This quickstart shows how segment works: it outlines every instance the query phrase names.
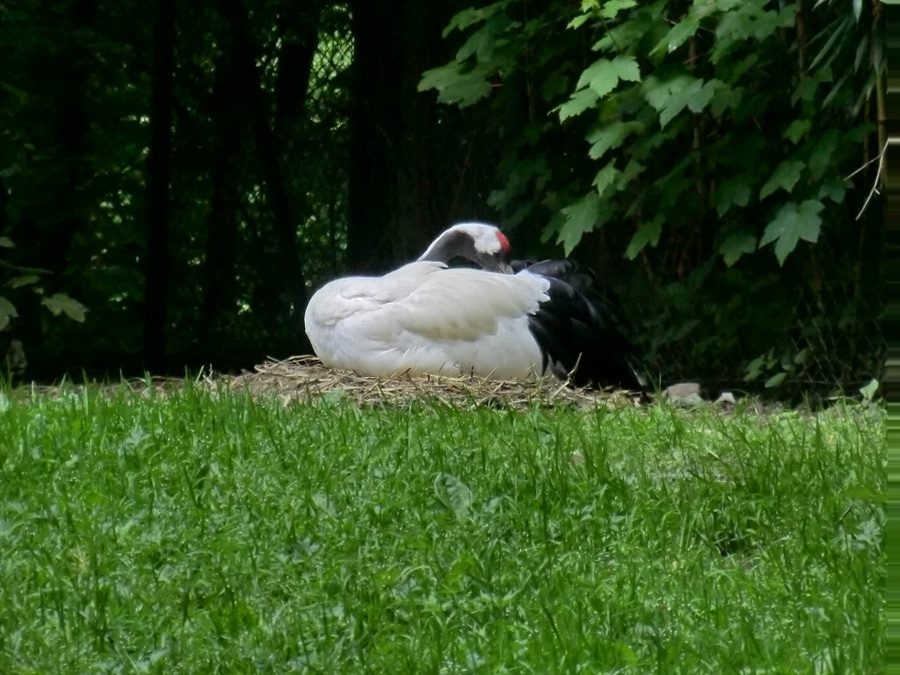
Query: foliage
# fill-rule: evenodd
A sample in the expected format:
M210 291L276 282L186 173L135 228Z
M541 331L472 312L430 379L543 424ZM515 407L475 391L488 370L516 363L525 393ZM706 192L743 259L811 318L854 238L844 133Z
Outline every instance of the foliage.
M23 402L24 391L0 393L0 670L7 672L229 672L298 670L335 673L522 672L721 673L725 672L874 673L884 658L884 428L881 408L839 406L819 414L681 411L666 407L582 410L459 410L439 402L360 409L344 401L285 406L280 401L188 387L163 393L68 391Z
M16 243L15 249L0 248L1 259L16 267L1 271L0 283L22 283L23 268L41 268L41 280L26 288L1 287L0 296L13 303L20 317L11 328L29 355L30 377L51 378L79 369L135 372L140 368L146 284L147 199L153 16L155 3L96 3L91 0L24 1L3 15L5 34L0 81L0 116L0 235ZM241 74L227 9L237 3L215 0L178 8L175 70L168 279L168 351L177 372L187 363L215 363L220 369L247 367L270 354L288 355L303 348L295 326L288 326L282 284L286 272L276 264L271 194L258 160L259 141L251 132L251 107L241 93ZM263 117L278 134L285 188L290 196L295 236L304 246L303 266L311 287L338 271L346 244L346 199L346 170L348 75L353 53L346 5L330 6L307 22L305 13L321 3L297 9L292 2L255 5L248 30L260 57ZM277 54L302 42L296 27L313 26L314 53L308 103L298 116L288 116L289 95L306 96L296 76L279 77ZM83 325L44 321L22 292L41 287L44 308L75 318L82 310L56 293L65 292L91 311ZM320 153L316 139L329 139L330 152ZM293 53L281 63L298 63ZM0 314L12 314L5 303Z
M642 261L645 272L617 264L634 304L652 304L651 318L671 293L690 294L691 317L668 304L659 309L673 328L668 335L653 330L652 338L673 348L688 321L700 326L716 321L720 351L727 351L729 340L742 345L735 361L773 345L777 329L761 340L743 339L761 322L796 315L801 279L824 274L812 245L826 238L833 247L857 246L851 222L868 190L871 173L844 180L870 153L876 91L884 71L883 33L872 4L712 0L639 3L632 0L530 3L505 0L459 13L444 33L463 32L465 41L452 62L423 74L420 89L437 89L439 101L463 106L486 105L505 112L517 104L524 109L519 118L497 117L509 149L501 165L501 186L490 198L507 225L540 230L543 242L555 241L568 256L592 233L600 233L611 255ZM739 316L723 321L719 288L733 286L744 302ZM756 288L777 283L790 290L777 297L758 295ZM646 297L634 292L640 275L654 290ZM704 338L696 334L692 362L703 362L697 349ZM858 185L863 197L844 198ZM879 217L869 212L863 228Z
M80 323L84 322L87 309L79 302L69 297L66 293L58 292L48 295L40 283L42 277L47 271L36 268L27 268L13 265L0 258L0 279L4 279L4 285L8 287L0 297L0 332L6 330L12 321L19 316L16 306L9 298L9 294L15 294L17 289L29 289L40 298L40 304L44 307L54 316L64 315L73 320ZM7 237L0 237L0 249L4 248L9 249L14 248L14 243Z

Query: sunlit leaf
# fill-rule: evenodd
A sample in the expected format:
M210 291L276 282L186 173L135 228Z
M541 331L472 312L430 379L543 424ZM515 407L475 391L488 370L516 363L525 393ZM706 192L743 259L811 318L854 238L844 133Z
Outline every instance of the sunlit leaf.
M418 85L418 91L424 91L435 88L438 92L438 100L443 103L457 104L461 107L466 107L475 103L491 93L491 85L487 78L491 70L490 65L480 65L467 72L462 72L456 63L425 71Z
M592 184L596 188L598 196L602 196L607 187L608 187L613 183L620 172L618 170L615 166L615 160L613 160L596 174Z
M17 288L33 284L40 280L40 277L36 275L24 275L22 276L14 277L7 282L7 285L13 288Z
M84 305L63 293L57 293L51 296L42 298L41 303L48 308L53 315L57 316L63 313L74 321L81 323L85 321L85 315L87 310Z
M672 27L666 35L656 46L653 51L659 51L664 48L669 53L674 51L695 34L699 27L699 17L691 15L687 17Z
M582 25L590 18L591 18L589 14L580 14L572 19L567 25L567 29L577 29Z
M417 87L418 91L425 91L429 89L436 89L440 91L454 83L460 76L459 66L455 63L450 64L427 70L423 73L420 81Z
M782 266L786 258L796 247L800 239L813 243L817 242L821 226L821 219L818 214L823 210L824 206L819 200L807 200L798 205L792 201L781 207L772 221L768 224L760 241L759 247L775 242L775 255Z
M17 318L18 314L14 305L4 297L0 296L0 331L6 328L9 324L12 318Z
M589 87L600 97L607 95L616 87L620 80L640 82L640 73L638 65L633 56L618 56L612 60L603 58L596 61L583 71L576 85L577 89Z
M638 1L634 0L607 0L603 5L600 11L600 16L606 19L614 19L620 11L636 6Z
M766 381L764 386L767 388L773 388L781 385L786 379L789 373L785 372L781 372L776 374L771 377Z
M562 224L556 242L563 244L565 255L568 256L580 241L584 233L592 231L600 222L600 199L598 193L592 190L581 199L568 207L561 209L567 220Z
M586 139L591 145L589 152L589 156L593 159L598 159L610 149L619 147L630 133L640 133L645 129L643 125L637 122L613 122L613 123L596 129L592 131L587 135Z
M571 117L578 115L594 105L597 101L599 97L592 89L582 89L572 94L569 100L558 107L559 118L561 122Z

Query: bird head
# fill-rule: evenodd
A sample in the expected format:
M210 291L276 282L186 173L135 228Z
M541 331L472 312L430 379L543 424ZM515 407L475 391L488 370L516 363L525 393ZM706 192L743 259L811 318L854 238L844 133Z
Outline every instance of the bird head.
M510 249L509 241L497 227L483 223L468 222L456 224L440 234L417 260L447 262L457 257L462 257L478 265L486 271L511 273L512 269L508 261Z

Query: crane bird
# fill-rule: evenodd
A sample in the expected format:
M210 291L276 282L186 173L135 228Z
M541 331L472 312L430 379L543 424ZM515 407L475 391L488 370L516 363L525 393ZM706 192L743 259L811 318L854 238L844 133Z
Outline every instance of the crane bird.
M414 261L381 277L353 276L330 281L312 296L305 313L306 331L316 355L327 366L380 377L400 373L450 375L470 374L492 379L518 379L550 373L579 385L613 386L643 391L647 388L639 361L621 330L621 321L613 306L597 291L592 274L567 260L509 263L510 243L498 228L488 224L469 222L450 226ZM475 263L481 268L449 268L447 263L458 256Z

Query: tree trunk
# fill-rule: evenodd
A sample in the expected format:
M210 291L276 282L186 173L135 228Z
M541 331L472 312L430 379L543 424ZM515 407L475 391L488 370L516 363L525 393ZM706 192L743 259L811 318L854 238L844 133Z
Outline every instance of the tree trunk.
M398 16L406 9L406 2L389 3L384 0L358 0L352 4L352 28L355 40L352 82L351 135L349 185L348 254L351 268L359 272L382 270L393 262L388 237L391 219L396 217L398 198L396 175L398 167L397 148L401 133L400 122L403 104L402 57Z
M275 239L275 259L271 268L279 275L289 314L288 325L293 338L302 342L304 338L303 315L306 303L305 281L299 257L296 236L296 225L282 178L276 145L275 135L270 125L269 110L264 94L256 58L256 51L252 43L248 25L249 19L246 9L240 0L224 0L222 7L233 31L235 56L242 91L249 116L268 199L274 219L273 224Z
M236 163L235 136L242 136L235 131L241 129L240 98L235 82L234 62L231 49L225 49L216 64L211 107L211 125L213 129L209 158L212 189L206 235L204 282L204 294L198 344L203 346L220 344L218 337L227 327L227 321L235 311L236 248L238 235L237 219L240 189ZM206 361L218 363L221 353L214 348L204 356Z
M462 211L466 212L470 200L458 194L462 184L458 177L467 159L457 124L445 122L460 119L458 111L438 111L434 96L416 90L423 71L444 63L451 46L441 38L441 31L456 10L455 3L428 4L414 1L357 0L351 4L355 42L352 87L348 251L351 267L357 271L381 271L417 256L435 232L448 226ZM440 116L445 124L436 124Z
M145 278L143 349L145 368L151 372L159 372L165 368L168 282L169 276L169 232L172 120L175 22L175 0L157 0L153 42L153 60L151 103L151 136L148 160L148 218Z

